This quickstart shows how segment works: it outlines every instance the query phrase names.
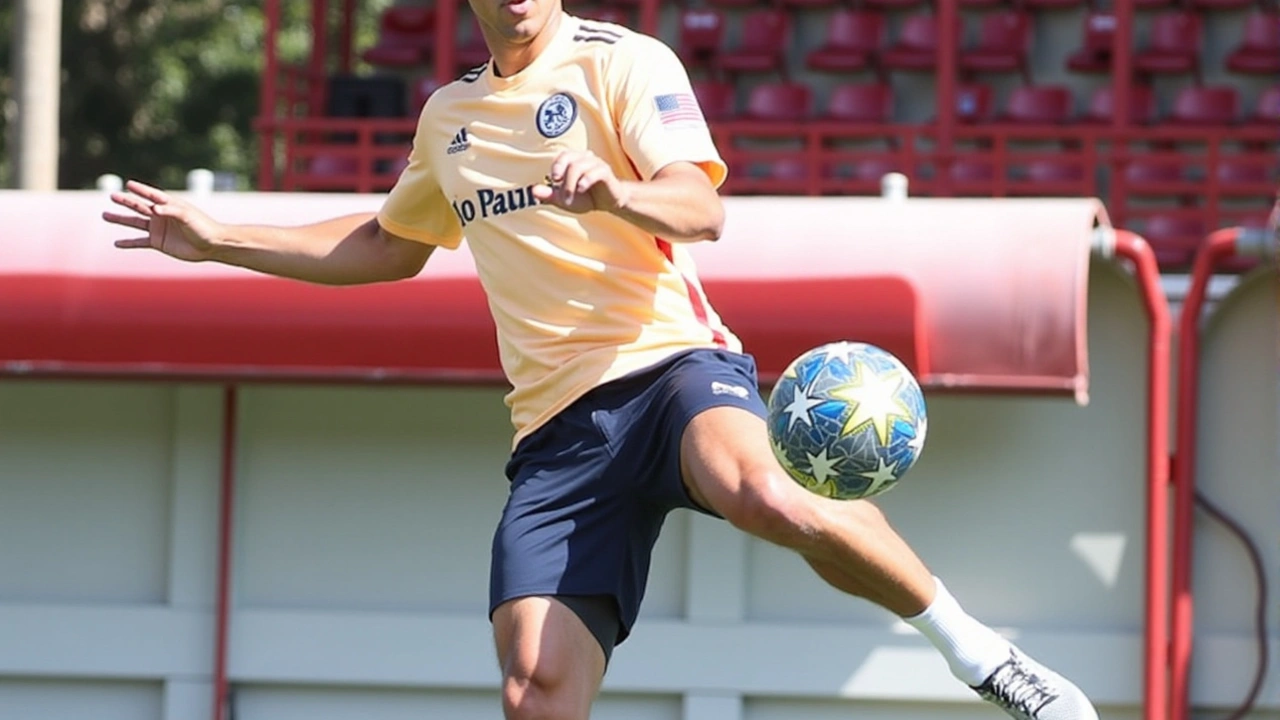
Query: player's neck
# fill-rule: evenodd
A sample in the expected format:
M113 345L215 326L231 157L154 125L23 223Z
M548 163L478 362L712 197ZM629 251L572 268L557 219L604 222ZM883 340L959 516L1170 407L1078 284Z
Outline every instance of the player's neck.
M519 73L531 64L547 47L555 37L564 19L564 12L558 11L552 14L537 35L526 43L513 43L497 40L490 43L490 51L492 55L495 75L502 77L508 77Z

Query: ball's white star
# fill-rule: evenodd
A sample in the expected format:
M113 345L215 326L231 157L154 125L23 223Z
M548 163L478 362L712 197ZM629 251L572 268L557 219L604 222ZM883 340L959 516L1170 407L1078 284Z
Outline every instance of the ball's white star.
M827 448L823 448L817 455L806 453L811 467L811 474L818 483L826 483L828 479L835 475L834 468L841 462L842 458L829 459L827 452Z
M832 391L832 395L851 404L852 410L842 429L842 434L847 435L868 423L873 425L881 446L888 446L890 430L895 418L910 417L910 411L897 395L903 380L902 374L896 370L878 374L858 363L856 379Z
M926 417L922 417L916 427L916 435L906 443L913 451L917 458L922 452L924 443L926 439L928 422Z
M824 363L836 359L846 362L848 361L851 349L850 343L845 341L828 343L823 349L824 359Z
M793 386L793 397L790 403L783 408L783 412L787 414L788 418L787 431L791 430L797 422L802 422L809 427L813 426L811 410L822 403L822 400L813 398L807 395L798 384Z
M878 467L872 471L859 473L860 476L870 479L871 481L864 494L868 496L875 494L885 483L894 481L896 478L896 462L891 465L886 466L883 458L877 458Z

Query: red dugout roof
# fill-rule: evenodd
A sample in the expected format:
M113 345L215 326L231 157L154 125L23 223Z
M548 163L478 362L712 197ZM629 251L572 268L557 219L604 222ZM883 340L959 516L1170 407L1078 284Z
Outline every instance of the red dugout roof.
M726 199L729 220L722 241L693 246L710 301L757 357L764 377L775 376L797 353L825 341L851 339L877 343L901 356L929 387L973 390L1037 392L1087 397L1086 288L1093 226L1107 221L1099 202L1088 200L996 200L837 198L732 198ZM467 250L437 252L419 278L383 285L331 288L272 278L214 264L184 264L152 252L116 250L110 241L126 232L98 219L109 200L100 192L0 193L0 213L7 221L0 247L0 376L67 376L294 381L502 382L491 320ZM218 193L198 200L214 216L229 222L297 222L378 208L378 196Z

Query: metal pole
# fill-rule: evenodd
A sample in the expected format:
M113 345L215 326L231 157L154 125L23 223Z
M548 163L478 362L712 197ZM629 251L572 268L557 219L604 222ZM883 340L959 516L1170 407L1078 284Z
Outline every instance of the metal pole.
M16 110L11 149L14 160L13 177L19 189L51 191L57 189L58 178L61 23L62 0L17 0L14 30L13 58Z

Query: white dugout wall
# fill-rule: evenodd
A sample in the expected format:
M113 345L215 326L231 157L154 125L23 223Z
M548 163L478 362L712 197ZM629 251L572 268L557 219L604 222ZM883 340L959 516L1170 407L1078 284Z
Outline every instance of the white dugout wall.
M230 670L235 720L386 720L500 718L495 664L485 614L489 539L504 498L508 425L499 390L248 386L241 390ZM204 720L210 710L221 391L210 385L0 382L0 720ZM912 476L881 502L891 518L969 608L1081 684L1100 704L1106 720L1139 717L1142 627L1144 318L1133 283L1111 266L1095 265L1090 282L1091 405L1082 408L1067 400L933 396L927 452ZM945 719L1000 717L954 682L926 643L878 609L828 590L799 560L704 517L673 514L657 550L649 593L634 637L618 649L595 717L604 720ZM1280 492L1276 386L1276 289L1270 276L1247 281L1222 306L1206 334L1200 484L1250 528L1265 554L1274 599L1277 595ZM1204 526L1197 547L1198 616L1193 698L1200 714L1214 717L1244 696L1253 666L1251 574L1240 550L1215 527ZM1257 717L1280 717L1280 681L1272 670Z

